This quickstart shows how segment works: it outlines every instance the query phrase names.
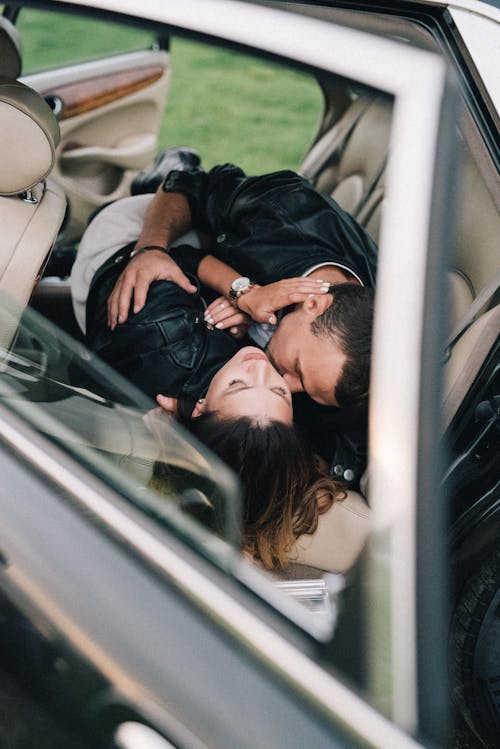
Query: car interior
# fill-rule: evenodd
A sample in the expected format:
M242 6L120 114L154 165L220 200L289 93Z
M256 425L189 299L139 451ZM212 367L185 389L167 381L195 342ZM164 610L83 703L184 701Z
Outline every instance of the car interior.
M4 229L0 246L0 289L14 298L20 309L28 305L47 315L72 334L77 330L71 318L68 280L42 276L51 254L64 239L64 224L67 219L67 205L64 190L53 178L55 151L59 138L59 125L55 113L39 94L18 81L21 68L20 40L16 29L6 18L0 18L0 99L6 135L1 144L3 165L0 204ZM484 296L483 289L491 285L498 273L498 258L495 250L500 232L500 221L496 199L478 166L482 159L479 136L469 116L465 113L461 124L462 140L459 225L456 229L455 253L449 264L448 289L451 313L450 331L461 328L447 354L445 368L445 424L451 424L495 342L499 326L500 308L494 295ZM357 219L377 242L383 217L385 173L391 142L392 100L382 95L353 89L349 83L341 80L319 80L325 99L324 115L318 133L297 170L321 191L331 196ZM135 447L124 447L120 459L127 453L129 465L139 466L143 482L151 481L158 452L149 439L149 447L132 457ZM29 357L26 340L15 334L20 319L13 314L10 325L2 330L1 346L22 357ZM185 501L188 511L209 519L211 502L201 489L196 497L191 496ZM291 565L283 576L292 579L323 576L322 569ZM101 451L109 449L109 425L107 421L101 429L94 429L92 440ZM361 532L360 550L366 533L359 530L353 514L352 537ZM18 155L21 151L25 171L20 170ZM467 319L476 299L473 319ZM413 32L421 44L421 30Z
M0 213L3 229L0 245L0 291L15 302L2 307L0 342L0 400L18 392L31 421L37 423L29 404L43 405L38 429L97 472L112 478L113 484L151 516L189 539L192 530L183 523L186 514L200 522L200 545L211 559L215 539L238 544L237 515L217 489L226 479L220 466L180 434L145 424L140 406L149 407L139 394L124 398L119 383L103 395L103 383L93 380L85 366L90 354L77 347L81 360L75 360L65 343L41 323L33 324L28 316L23 330L23 310L35 309L81 342L81 334L73 316L67 274L57 272L54 258L69 251L67 227L72 209L57 160L60 127L56 103L19 81L22 65L21 41L16 27L0 15L0 104L4 136L0 141L3 168L0 175ZM458 125L460 141L457 220L453 230L453 256L449 258L446 277L449 313L447 346L443 350L444 383L443 423L449 458L444 479L453 501L451 523L466 509L475 491L489 492L490 485L479 480L495 467L494 454L466 482L464 466L474 459L494 422L489 411L478 407L491 399L498 366L494 360L500 326L498 239L500 235L500 197L486 147L470 112L463 110ZM317 78L325 100L320 126L297 171L354 216L377 242L383 225L386 166L390 157L393 101L385 95L356 88L343 79ZM327 574L313 554L306 565L293 563L272 578L275 586L298 601L316 618L321 617L333 629L344 592L356 573L356 564L367 538L367 525L356 513L365 501L353 492L352 511L344 513L337 540L330 534L324 543L338 547L340 574ZM419 26L394 19L379 31L430 48L436 43ZM84 225L86 209L79 207L70 234L72 252L76 252L78 240L74 227ZM97 188L102 203L116 175L111 166ZM80 168L77 156L73 161L67 152L64 169ZM369 499L369 469L363 478L361 492ZM147 163L129 161L130 177ZM165 79L170 74L164 70L151 73ZM99 363L94 363L93 377L99 374ZM466 555L461 561L465 568L470 560ZM467 527L456 529L465 537ZM235 491L228 478L228 493ZM151 146L149 162L155 157Z

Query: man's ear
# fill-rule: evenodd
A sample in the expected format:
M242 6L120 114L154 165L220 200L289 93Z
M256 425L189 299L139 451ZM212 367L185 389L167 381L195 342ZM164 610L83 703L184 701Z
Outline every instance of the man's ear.
M205 398L200 398L196 403L192 412L191 417L192 418L198 418L205 412L206 408L206 403Z
M302 304L303 312L312 319L316 318L324 312L332 303L333 299L331 294L327 293L326 294L316 295L309 297Z

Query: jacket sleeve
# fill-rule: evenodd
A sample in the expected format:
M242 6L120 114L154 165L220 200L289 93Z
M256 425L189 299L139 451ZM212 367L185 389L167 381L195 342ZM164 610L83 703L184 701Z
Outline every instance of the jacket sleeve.
M178 192L184 194L188 199L193 227L211 235L217 235L227 224L230 209L239 188L243 181L247 179L245 173L239 168L231 164L219 165L206 172L199 168L180 171L173 170L168 174L163 183L163 191L168 192Z

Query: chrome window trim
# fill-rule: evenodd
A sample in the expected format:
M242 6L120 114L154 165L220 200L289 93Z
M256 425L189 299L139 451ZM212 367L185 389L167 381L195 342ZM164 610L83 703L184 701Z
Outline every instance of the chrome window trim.
M421 745L405 734L363 700L302 653L280 635L191 565L149 531L139 525L121 509L110 502L80 476L76 475L56 454L48 454L42 438L34 439L26 432L18 430L17 418L0 407L0 439L44 476L55 482L120 538L161 571L172 584L214 621L228 631L237 642L283 679L297 692L302 695L331 722L338 724L354 738L367 746L382 749L421 749ZM352 721L352 715L356 715L356 726ZM60 620L59 625L64 628L65 622Z

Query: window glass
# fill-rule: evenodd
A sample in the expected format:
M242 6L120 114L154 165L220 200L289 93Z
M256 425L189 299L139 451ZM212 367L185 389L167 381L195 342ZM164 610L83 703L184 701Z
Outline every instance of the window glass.
M160 148L173 144L185 144L197 149L202 156L204 168L228 162L237 164L250 174L258 174L286 168L297 169L317 130L323 106L323 98L319 85L313 76L259 59L208 45L182 39L174 38L171 45L172 79L167 107L160 134Z
M213 456L199 446L170 419L156 410L153 403L83 347L33 312L26 311L13 346L0 349L0 402L23 417L38 431L103 479L125 497L159 522L173 528L200 551L222 562L226 542L239 544L238 522L239 512L236 484L228 470ZM0 318L3 330L14 329L12 323L18 316L15 307L3 296L0 300Z
M128 26L112 23L108 20L100 20L59 13L42 11L31 9L23 9L16 24L21 36L23 47L23 75L55 67L59 67L115 54L134 51L151 47L155 40L154 35L150 32Z

